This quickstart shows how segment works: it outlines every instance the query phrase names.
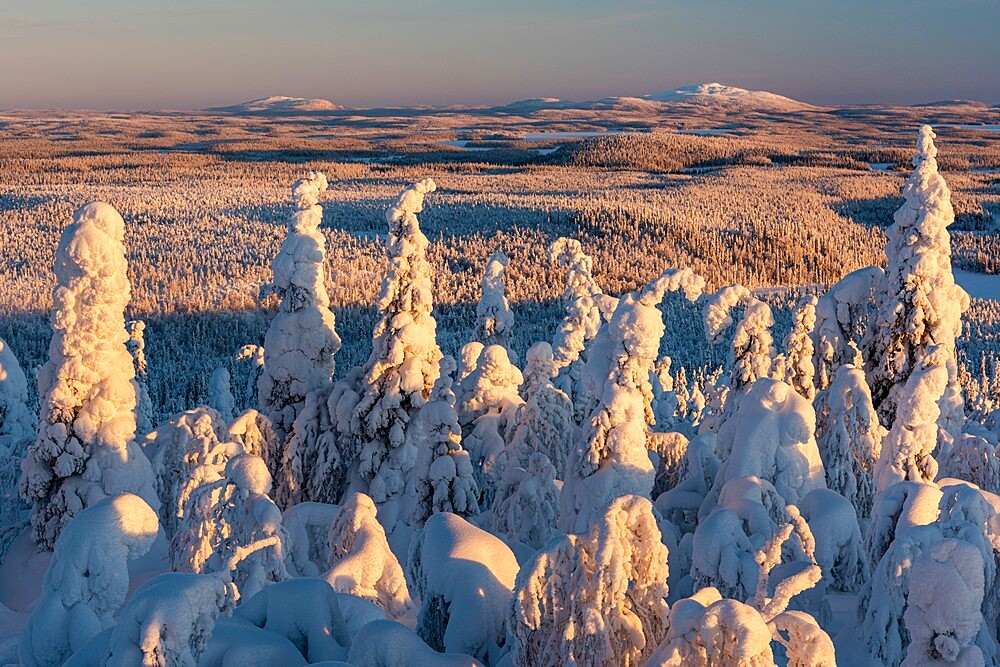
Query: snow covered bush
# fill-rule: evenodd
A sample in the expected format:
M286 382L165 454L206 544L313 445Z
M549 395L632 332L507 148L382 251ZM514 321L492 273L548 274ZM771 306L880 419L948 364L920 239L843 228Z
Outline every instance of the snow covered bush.
M282 301L264 339L264 368L257 387L261 409L271 420L280 441L288 435L309 391L330 386L335 367L334 356L340 348L341 341L335 330L335 319L324 282L326 240L318 228L322 220L322 209L318 203L320 195L327 187L327 179L323 173L311 172L307 177L296 182L291 190L295 211L289 222L288 232L279 252L272 263L273 278L271 283L262 289L261 297L274 293Z
M389 547L384 530L377 520L375 505L369 497L360 493L355 493L347 498L330 527L328 536L330 567L324 577L334 591L357 596L371 601L394 617L402 616L409 609L411 602L402 568Z
M687 269L677 270L669 269L639 292L630 293L621 299L612 318L595 340L586 371L602 387L597 394L598 402L569 460L560 499L559 528L567 532L585 532L601 515L615 497L632 493L648 497L653 487L654 470L646 449L646 438L652 418L650 372L657 357L664 326L662 314L656 306L668 291L683 290L690 300L696 299L704 287L704 279Z
M216 576L181 573L164 573L146 581L137 589L123 608L117 625L112 630L103 664L109 667L127 667L133 665L154 665L166 667L193 667L207 648L219 614L230 612L235 603L234 592L224 579Z
M555 664L597 664L642 665L663 637L668 625L667 591L668 549L663 545L651 503L646 499L631 494L616 499L585 534L569 534L550 543L518 572L508 629L514 643L513 664L519 667Z
M373 350L364 368L363 393L351 416L352 430L362 442L359 458L359 473L369 486L369 494L380 508L380 519L385 526L393 526L400 517L400 508L393 507L405 492L407 480L415 463L415 446L406 440L407 427L418 409L424 405L438 376L441 353L436 342L436 324L432 316L431 269L426 257L429 242L420 229L416 214L422 211L424 195L437 189L432 179L425 179L407 188L387 212L389 271L383 282L378 307L381 317L373 332Z
M815 542L814 552L817 563L822 569L823 575L830 590L853 593L857 591L869 577L869 563L857 517L853 506L843 496L829 489L816 489L807 494L801 501L798 507L803 517L807 521Z
M875 493L874 468L880 455L885 429L879 424L863 370L849 364L844 364L835 370L832 383L818 394L815 401L817 430L816 440L824 468L827 486L849 500L854 505L858 518L866 518L870 516Z
M407 578L412 584L412 593L422 601L417 620L416 633L432 648L438 651L468 654L487 664L494 664L506 651L505 621L518 568L514 555L502 541L452 513L433 514L411 544L407 568Z
M308 662L313 663L346 659L350 639L347 628L338 603L338 597L329 584L321 579L307 578L297 578L268 586L240 604L232 615L234 619L248 622L259 628L286 638L290 641Z
M19 641L20 661L28 667L58 666L96 635L113 624L113 616L125 599L129 586L128 561L143 555L150 549L158 531L157 513L141 498L130 493L102 499L82 511L64 528L56 542L54 552L43 581L41 595Z
M513 336L514 318L505 294L504 277L508 261L506 255L499 251L495 251L488 261L482 279L482 293L476 308L477 319L473 338L486 346L499 345L506 350L510 359L515 359L511 345Z
M73 222L62 233L55 260L56 287L53 293L54 308L51 320L54 330L49 349L49 359L37 378L41 407L37 439L30 445L22 469L20 494L33 503L31 517L33 539L41 549L51 549L61 531L77 513L104 498L130 492L138 494L155 509L158 505L151 466L133 439L136 430L134 368L126 343L128 336L124 324L124 310L129 301L130 289L124 245L124 222L116 210L106 203L94 202L76 210Z
M927 393L924 399L939 403L942 426L954 436L964 421L961 392L958 386L955 341L962 329L961 316L969 307L969 296L954 281L951 265L951 249L947 227L955 220L950 190L938 170L934 130L927 124L920 128L913 173L903 188L904 204L895 212L893 224L887 230L885 283L877 295L878 312L869 329L866 362L875 407L883 424L894 425L900 404L912 395L911 376L928 366L927 359L933 346L938 348L936 364L945 369L946 377L942 387L935 381L933 392Z
M171 542L170 555L172 567L175 571L198 573L233 573L233 578L242 596L251 596L270 582L284 580L288 576L284 563L286 534L282 525L280 511L267 494L271 488L271 477L262 459L245 453L227 461L222 479L196 487L186 504L184 515Z
M462 448L461 431L455 406L456 397L452 389L452 374L455 369L454 359L446 356L440 361L440 370L429 400L419 411L417 422L427 442L420 447L415 468L416 484L416 502L411 519L413 525L421 527L431 514L442 511L455 513L466 518L479 514L478 499L479 489L474 476L473 466L468 453Z

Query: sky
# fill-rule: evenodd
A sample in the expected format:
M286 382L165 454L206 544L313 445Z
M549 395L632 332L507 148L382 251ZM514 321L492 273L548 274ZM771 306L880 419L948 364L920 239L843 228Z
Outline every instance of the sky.
M360 0L0 0L0 108L197 109L274 95L319 98L354 107L468 104L497 104L534 96L588 101L610 96L637 96L710 81L774 92L815 104L916 103L949 99L974 99L1000 104L1000 0Z

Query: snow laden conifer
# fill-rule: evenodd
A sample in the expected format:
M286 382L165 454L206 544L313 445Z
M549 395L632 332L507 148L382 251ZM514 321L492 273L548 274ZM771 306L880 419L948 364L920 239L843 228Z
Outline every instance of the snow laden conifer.
M150 432L153 427L153 408L148 389L148 371L145 353L145 345L144 334L146 326L145 322L141 320L131 320L126 322L126 328L129 337L126 345L132 357L135 374L136 400L136 437L140 438Z
M6 437L12 441L18 441L33 437L36 427L36 416L28 409L28 389L26 377L17 359L6 342L0 338L0 444Z
M732 285L723 288L708 298L704 312L704 325L709 342L718 344L733 321L731 310L738 306L743 306L743 313L736 327L731 346L729 361L729 380L730 394L726 404L728 412L735 407L735 400L757 379L770 376L774 360L775 352L770 329L774 322L771 308L753 296L747 288L741 285Z
M231 377L229 371L224 367L218 367L211 373L208 383L208 406L218 411L223 420L230 422L236 417L235 400L231 388Z
M359 473L368 483L369 494L379 507L380 519L384 526L391 527L400 517L399 510L388 507L404 495L408 478L415 462L415 445L406 439L407 428L416 413L426 402L439 373L440 350L436 342L436 324L432 315L431 268L426 258L428 240L420 230L416 213L422 212L424 196L436 189L434 181L427 178L407 188L387 212L389 269L383 282L378 307L381 317L373 332L373 349L364 369L364 392L354 410L351 419L352 430L360 440Z
M858 360L859 350L858 346L862 341L868 323L875 309L875 294L884 281L884 271L878 267L864 267L846 275L819 298L816 304L815 345L814 365L816 386L818 390L826 389L833 381L837 369L844 364L853 364L860 369L864 364Z
M832 384L818 394L816 399L817 427L816 439L825 472L827 486L849 500L855 508L858 517L865 518L870 516L875 493L874 468L880 454L885 431L878 422L863 370L849 364L839 367L835 372Z
M816 391L815 383L814 348L812 337L816 322L816 310L817 298L812 295L806 295L799 300L793 312L793 326L785 340L784 352L775 363L781 369L784 381L795 389L801 395L810 401L814 398Z
M897 408L910 392L907 381L923 367L932 347L938 347L938 361L947 371L947 381L936 396L927 396L939 404L939 421L946 432L956 436L964 422L961 392L958 385L955 341L961 332L963 312L969 308L969 297L954 281L951 264L950 238L946 228L955 220L948 187L938 171L934 133L929 125L920 128L917 155L913 158L914 172L902 190L906 202L895 213L894 222L887 231L886 255L888 259L883 289L878 295L878 312L869 329L866 362L875 407L883 424L892 425L897 418Z
M567 535L550 543L522 567L517 576L508 630L514 642L512 663L519 667L538 665L574 664L643 665L665 634L668 624L667 592L668 558L650 501L635 495L622 495L606 508L585 533Z
M518 407L510 428L508 464L525 467L531 455L536 452L546 455L561 477L572 444L573 426L573 406L567 395L552 383L558 371L551 346L546 342L538 342L527 351L521 394L524 402Z
M613 316L595 340L586 372L592 377L602 379L598 403L569 459L560 498L559 528L566 532L583 532L599 517L614 498L628 494L647 496L652 492L655 471L647 453L646 441L649 424L653 421L650 373L657 358L661 338L665 328L662 315L656 306L668 291L683 290L691 301L700 296L705 280L687 269L669 269L637 293L629 293L620 300Z
M510 359L514 360L512 345L514 318L505 294L504 280L508 259L502 252L498 251L493 253L488 261L483 275L481 297L476 309L477 319L473 338L487 347L494 344L502 346L506 350Z
M344 503L330 527L328 535L330 555L330 568L324 576L328 583L338 592L357 596L369 600L394 617L404 615L411 605L411 601L401 566L389 547L384 530L376 519L376 507L370 498L364 494L354 493Z
M417 454L416 475L416 503L412 517L412 524L421 527L431 515L437 512L451 512L466 518L476 515L479 511L478 501L479 491L473 472L473 466L468 453L462 449L462 433L455 408L456 397L452 389L452 378L456 365L452 357L446 356L441 358L439 376L433 387L429 401L420 409L418 420L427 439Z
M566 270L566 286L562 298L566 313L557 330L552 344L555 362L560 370L558 385L572 400L574 407L574 417L577 424L583 423L591 406L582 398L585 393L582 383L582 372L586 361L588 344L598 334L602 321L602 308L613 310L614 299L603 294L592 274L593 259L584 253L579 240L562 237L552 243L549 249L550 260Z
M126 344L128 337L124 323L124 310L131 296L124 249L124 222L116 210L106 203L94 202L76 210L73 223L64 230L56 253L55 270L57 285L53 293L54 308L51 319L54 332L49 346L49 360L39 373L40 417L37 439L29 447L22 469L20 490L23 497L33 503L31 519L33 538L41 549L52 549L60 532L78 512L106 497L133 491L156 509L158 505L151 466L133 439L136 431L134 366Z
M19 649L21 664L31 667L58 667L89 640L114 624L114 616L129 591L128 561L144 555L152 546L158 527L156 512L137 496L128 493L113 497L106 497L80 512L60 534L42 584L41 595L20 638Z
M341 346L324 281L326 241L318 228L322 220L322 209L318 203L320 195L327 187L327 179L322 173L311 172L307 177L296 182L291 190L295 211L289 222L288 233L272 263L273 281L261 289L262 298L272 293L282 300L265 336L263 372L258 383L258 396L261 409L269 417L282 442L287 437L308 393L313 390L330 386L335 368L334 356Z

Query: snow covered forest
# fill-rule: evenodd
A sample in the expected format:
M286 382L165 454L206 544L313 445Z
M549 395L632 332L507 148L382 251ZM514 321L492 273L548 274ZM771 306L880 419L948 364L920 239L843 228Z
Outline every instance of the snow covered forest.
M355 135L329 133L315 123L241 114L215 125L201 117L4 116L0 192L0 429L0 665L626 665L1000 665L1000 189L1000 139L963 125L977 110L938 108L939 135L911 109L893 112L906 130L880 137L865 109L830 120L752 113L745 125L700 112L708 127L649 128L631 102L615 109L616 126L594 129L596 110L542 109L549 137L527 138L520 109L491 117L489 129L454 129L471 120L461 114L357 123ZM66 149L40 137L65 135Z

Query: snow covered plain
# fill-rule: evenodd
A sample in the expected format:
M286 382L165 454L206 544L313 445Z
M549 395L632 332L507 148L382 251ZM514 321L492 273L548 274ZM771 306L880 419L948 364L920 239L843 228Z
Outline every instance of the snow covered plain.
M0 482L0 640L0 660L43 664L209 664L566 664L834 664L887 664L996 664L995 527L1000 500L997 280L996 177L1000 146L958 126L916 136L925 118L955 125L997 122L997 110L969 105L829 110L708 86L709 103L678 99L445 110L350 110L279 97L203 114L4 114L0 241L12 251L0 267ZM31 522L15 494L26 454L22 492L34 503ZM905 336L894 317L914 303ZM46 313L59 310L55 339Z

